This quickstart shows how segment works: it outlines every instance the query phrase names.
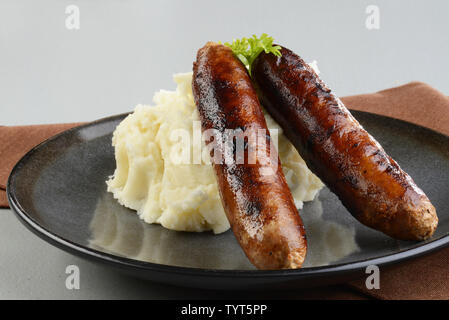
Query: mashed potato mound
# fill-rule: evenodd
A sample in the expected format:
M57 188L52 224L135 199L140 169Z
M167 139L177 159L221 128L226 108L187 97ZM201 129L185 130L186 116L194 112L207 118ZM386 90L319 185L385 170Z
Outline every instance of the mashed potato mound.
M176 74L173 79L177 84L176 91L159 91L153 98L155 106L138 105L133 113L126 117L117 127L113 134L112 144L115 148L116 168L114 175L107 181L108 189L121 204L137 211L138 215L147 223L158 223L166 228L174 230L200 232L210 230L217 234L228 230L230 226L222 206L214 173L211 164L181 164L171 161L173 153L179 149L179 142L171 138L172 130L185 129L192 138L194 121L199 121L199 116L193 98L191 85L192 73ZM283 134L281 128L269 115L265 114L269 130L278 129L278 150L283 170L297 207L302 208L303 202L312 200L323 186L322 182L308 169L296 150ZM202 150L204 158L209 156L203 142Z

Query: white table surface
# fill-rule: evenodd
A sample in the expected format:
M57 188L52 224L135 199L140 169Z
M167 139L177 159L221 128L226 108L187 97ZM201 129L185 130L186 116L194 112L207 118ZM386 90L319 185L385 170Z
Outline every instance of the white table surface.
M160 89L173 89L172 73L190 71L197 49L209 40L225 40L265 32L275 37L276 41L292 49L309 61L317 60L324 80L341 96L371 92L417 80L426 82L443 92L449 93L449 19L449 1L398 1L323 1L150 1L100 0L96 1L28 0L1 0L0 5L0 125L12 125L88 121L132 110L137 103L151 104L153 93ZM77 258L49 245L26 230L7 208L0 211L0 299L77 298L85 299L96 298L211 298L246 297L241 294L178 288L140 281ZM68 291L65 286L65 267L71 264L79 266L81 274L81 289ZM65 25L67 5L77 5L80 11L80 30L68 30ZM377 5L380 11L380 30L368 30L365 25L367 5ZM249 297L296 297L296 292L260 293Z

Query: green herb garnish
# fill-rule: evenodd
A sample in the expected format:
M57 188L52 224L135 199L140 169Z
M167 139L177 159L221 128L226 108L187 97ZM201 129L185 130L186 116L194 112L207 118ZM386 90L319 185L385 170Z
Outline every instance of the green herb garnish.
M246 67L251 75L251 67L254 61L261 52L265 50L265 53L271 53L278 57L282 56L279 50L282 48L279 46L273 46L274 39L263 33L260 37L254 35L250 38L233 39L232 43L227 42L223 44L231 48L233 52L241 61Z

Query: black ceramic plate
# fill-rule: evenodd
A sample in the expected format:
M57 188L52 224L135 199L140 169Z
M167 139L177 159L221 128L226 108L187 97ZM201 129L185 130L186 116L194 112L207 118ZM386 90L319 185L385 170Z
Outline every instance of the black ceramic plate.
M449 138L430 130L397 120L362 112L352 113L414 179L427 194L435 206L439 217L439 226L433 237L425 242L410 242L394 240L357 222L326 187L315 200L305 204L302 214L309 242L308 254L304 268L298 270L256 271L247 260L230 231L217 235L210 233L192 233L169 231L158 225L149 225L142 222L134 212L119 205L106 190L105 182L115 169L114 151L111 145L111 135L116 126L126 115L118 115L67 131L37 146L22 158L13 170L8 183L8 198L12 208L24 224L33 232L48 242L65 250L93 261L103 263L139 277L170 284L216 289L294 288L335 283L362 275L368 265L386 266L432 251L449 243Z

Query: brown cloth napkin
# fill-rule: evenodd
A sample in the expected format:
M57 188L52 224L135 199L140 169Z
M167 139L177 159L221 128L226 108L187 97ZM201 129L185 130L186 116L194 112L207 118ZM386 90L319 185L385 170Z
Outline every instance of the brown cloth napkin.
M365 278L342 285L298 291L294 296L303 299L367 299L371 298L384 299L449 299L449 248L426 256L380 271L380 289L367 289L365 285ZM348 108L370 112L408 121L449 135L449 98L425 83L413 82L402 86L381 91L376 93L359 95L342 98L342 100ZM79 124L64 124L29 126L13 127L0 127L0 207L8 207L5 194L5 189L8 176L15 163L31 148L47 138Z
M6 186L9 174L14 166L21 157L32 148L48 138L68 129L75 126L79 125L79 123L73 123L69 124L34 125L24 126L0 126L0 207L4 208L9 206L6 197Z
M349 109L365 111L403 120L417 124L437 131L449 136L449 97L426 84L421 82L412 82L402 86L384 90L376 93L351 96L345 97L341 99Z

